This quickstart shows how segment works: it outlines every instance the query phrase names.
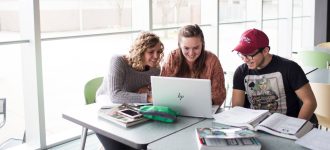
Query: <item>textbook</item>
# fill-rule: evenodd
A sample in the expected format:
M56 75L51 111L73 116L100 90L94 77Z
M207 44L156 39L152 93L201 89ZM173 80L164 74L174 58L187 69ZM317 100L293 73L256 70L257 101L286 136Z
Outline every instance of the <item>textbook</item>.
M271 114L268 110L259 110L249 109L237 106L231 109L214 115L214 124L218 124L216 123L232 126L244 128L245 127L251 130L257 131L258 130L266 132L277 136L295 140L301 137L307 133L313 128L313 124L306 120L292 117L284 115L279 113L275 113Z
M196 128L196 135L197 143L199 150L213 150L217 149L228 150L260 150L261 146L260 142L256 139L256 135L253 131L245 129L235 128L224 129L212 128Z
M135 109L127 104L122 104L124 105L109 107L101 107L98 112L98 115L99 117L114 123L127 128L128 127L138 124L139 124L143 122L148 121L148 119L143 117L144 116L140 113L139 113L137 109Z

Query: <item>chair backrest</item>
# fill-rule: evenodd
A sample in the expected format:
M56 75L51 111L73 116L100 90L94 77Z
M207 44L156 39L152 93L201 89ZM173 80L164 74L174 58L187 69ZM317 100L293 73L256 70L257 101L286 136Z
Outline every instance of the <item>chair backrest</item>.
M323 42L325 43L321 43L316 46L322 48L326 48L330 49L330 42Z
M102 83L103 79L103 77L98 77L90 80L85 84L84 91L85 100L86 104L96 103L95 102L96 96L96 92L98 88L99 88Z
M320 83L310 83L311 87L316 98L317 103L317 107L315 111L315 113L318 117L319 121L319 124L327 127L330 128L330 108L329 110L330 102L330 84ZM321 120L320 121L320 116L323 119Z
M319 51L300 51L296 54L293 54L293 57L295 61L296 61L303 66L314 67L323 69L327 69L330 62L330 54L325 52Z
M4 126L6 119L6 99L4 98L0 98L0 115L3 115L3 120L1 120L0 124L0 128Z

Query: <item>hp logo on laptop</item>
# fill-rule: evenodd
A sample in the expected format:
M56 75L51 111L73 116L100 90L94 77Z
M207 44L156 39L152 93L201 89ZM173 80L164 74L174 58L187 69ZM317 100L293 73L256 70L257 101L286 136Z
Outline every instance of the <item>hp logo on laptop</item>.
M183 95L179 92L178 96L176 96L180 99L178 100L182 100L184 97L184 95Z

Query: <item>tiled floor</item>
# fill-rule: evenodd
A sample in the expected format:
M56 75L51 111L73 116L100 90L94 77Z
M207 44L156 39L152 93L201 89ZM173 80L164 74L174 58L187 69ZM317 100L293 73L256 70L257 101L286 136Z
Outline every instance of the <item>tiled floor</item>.
M80 149L80 145L81 143L80 138L75 140L50 148L47 150L78 150ZM17 139L11 138L13 139L9 139L0 144L0 150L13 149L17 150L18 149L22 149L21 144L22 144L22 140L21 139ZM88 136L86 141L85 150L99 150L101 146L101 144L95 134L92 134Z
M101 146L101 144L95 134L92 134L88 136L86 141L85 150L99 150L99 149ZM80 139L79 139L72 141L55 147L48 149L51 150L76 150L80 149L80 145L81 143Z

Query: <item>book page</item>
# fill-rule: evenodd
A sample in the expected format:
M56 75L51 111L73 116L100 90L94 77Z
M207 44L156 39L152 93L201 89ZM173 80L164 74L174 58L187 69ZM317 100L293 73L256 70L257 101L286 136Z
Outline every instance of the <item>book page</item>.
M315 128L312 130L304 136L297 140L295 143L310 149L325 150L329 149L330 145L329 138L330 140L330 132L324 131Z
M244 124L253 122L255 120L264 114L270 112L267 110L259 110L249 109L241 107L237 107L236 105L236 107L214 115L213 116L216 121L216 122L223 123L221 122L231 123Z
M294 135L295 134L296 134L299 129L303 126L306 121L306 120L301 119L287 116L282 114L276 113L274 113L274 114L270 116L261 123L260 126L263 126L281 133Z

